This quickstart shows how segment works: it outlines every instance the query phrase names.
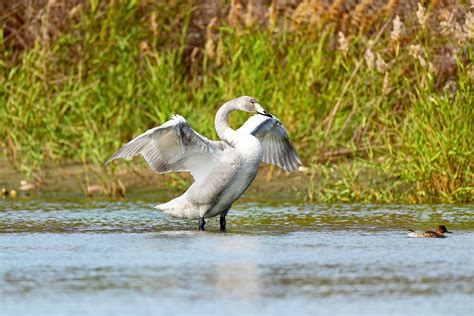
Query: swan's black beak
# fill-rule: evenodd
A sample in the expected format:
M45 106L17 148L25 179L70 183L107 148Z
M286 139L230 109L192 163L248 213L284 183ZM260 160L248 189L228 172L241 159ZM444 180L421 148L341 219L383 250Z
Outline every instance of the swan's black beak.
M257 111L256 112L256 113L264 116L271 117L269 118L273 117L271 114L266 111L261 112Z
M258 104L256 104L256 111L254 111L258 114L265 116L270 117L270 118L273 117L270 113L263 109L263 107L262 107Z

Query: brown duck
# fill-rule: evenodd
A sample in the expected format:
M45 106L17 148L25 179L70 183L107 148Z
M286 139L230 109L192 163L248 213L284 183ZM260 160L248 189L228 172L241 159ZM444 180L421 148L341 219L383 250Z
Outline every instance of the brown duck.
M451 232L447 230L446 226L442 225L440 225L433 231L429 231L421 232L410 229L409 228L408 235L408 236L412 237L425 238L446 238L445 233L451 233Z

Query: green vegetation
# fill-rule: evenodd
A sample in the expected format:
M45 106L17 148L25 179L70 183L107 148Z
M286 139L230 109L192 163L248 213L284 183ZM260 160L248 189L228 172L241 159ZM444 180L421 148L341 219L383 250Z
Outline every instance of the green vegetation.
M380 15L378 23L372 19L371 29L340 32L339 24L326 20L311 28L295 27L284 16L279 18L279 30L250 23L246 26L223 22L218 25L212 20L208 27L205 45L192 47L190 43L194 6L189 2L148 6L136 1L114 1L101 5L92 0L80 7L80 18L74 16L66 31L53 39L38 39L31 48L24 51L17 62L11 62L14 51L0 34L0 111L0 143L11 161L27 175L41 171L45 164L70 160L99 166L122 144L148 128L161 124L175 112L185 116L195 130L214 138L213 117L216 109L226 101L240 95L256 96L262 105L285 122L295 145L309 169L308 199L318 201L427 202L459 203L473 201L473 132L474 76L472 36L466 7L460 22L451 21L453 25L466 25L461 29L454 27L452 32L465 32L459 36L435 34L415 20L408 24L415 12L406 15L406 25L397 31L397 18L390 14ZM101 171L103 182L114 180L114 167ZM237 114L233 123L240 124L247 116ZM434 17L437 10L427 11ZM436 17L443 20L443 11Z

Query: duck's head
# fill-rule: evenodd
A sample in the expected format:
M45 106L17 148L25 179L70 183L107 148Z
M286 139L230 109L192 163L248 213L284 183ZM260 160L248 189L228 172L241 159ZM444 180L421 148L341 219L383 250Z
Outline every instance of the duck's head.
M441 234L448 233L453 233L449 231L448 231L446 227L447 226L441 225L439 225L436 230L436 232Z

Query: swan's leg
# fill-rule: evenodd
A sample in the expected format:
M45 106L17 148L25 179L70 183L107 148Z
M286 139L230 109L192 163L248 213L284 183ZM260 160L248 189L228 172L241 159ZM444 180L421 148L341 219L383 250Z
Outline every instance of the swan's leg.
M220 213L220 229L221 231L225 231L226 229L226 221L225 219L228 212L230 208L231 207L229 207L224 210L224 211Z
M220 230L222 231L226 230L226 225L225 214L224 217L221 213L220 220Z
M204 231L205 230L205 226L206 222L205 223L204 217L199 217L199 229L200 231Z

